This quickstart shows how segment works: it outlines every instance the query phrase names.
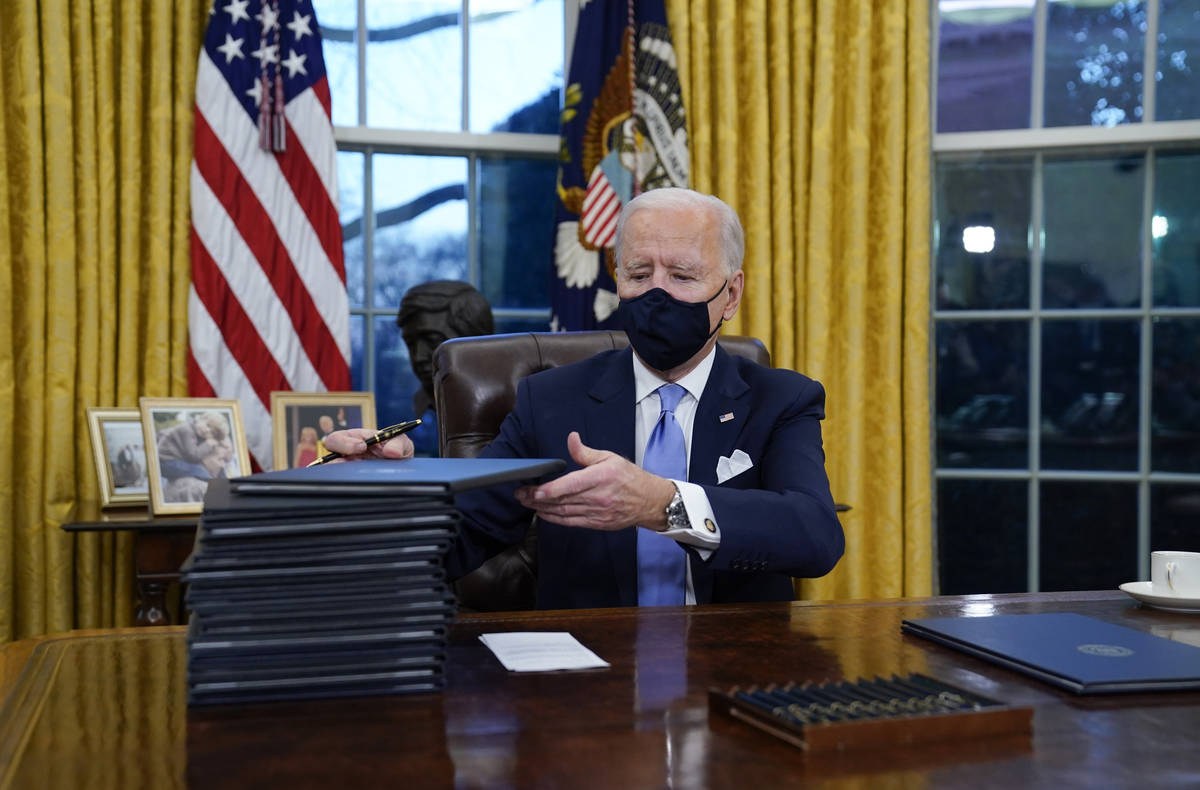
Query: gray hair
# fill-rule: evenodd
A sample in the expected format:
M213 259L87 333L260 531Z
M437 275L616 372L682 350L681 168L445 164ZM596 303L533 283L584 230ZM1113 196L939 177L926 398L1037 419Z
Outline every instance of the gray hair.
M714 214L718 225L721 256L729 276L741 268L744 255L744 233L737 213L720 198L684 188L664 187L643 192L625 204L619 214L615 240L615 265L620 269L622 242L625 225L634 213L642 209L680 209L703 210Z

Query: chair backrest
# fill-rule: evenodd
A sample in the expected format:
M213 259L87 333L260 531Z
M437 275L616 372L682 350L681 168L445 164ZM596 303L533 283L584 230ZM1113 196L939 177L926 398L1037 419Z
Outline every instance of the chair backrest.
M599 330L579 332L532 332L449 339L440 345L433 356L434 382L440 452L443 457L474 457L498 434L501 423L514 406L518 382L532 373L584 359L604 350L625 348L629 343L624 332ZM770 366L770 354L760 340L744 336L720 336L719 343L725 351Z

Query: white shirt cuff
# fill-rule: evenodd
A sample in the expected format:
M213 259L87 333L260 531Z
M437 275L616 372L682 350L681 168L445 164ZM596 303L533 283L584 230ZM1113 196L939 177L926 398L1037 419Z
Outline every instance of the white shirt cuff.
M710 503L702 486L684 481L672 480L679 490L690 525L690 528L678 528L665 530L661 534L694 548L701 559L707 561L711 555L720 546L720 530Z

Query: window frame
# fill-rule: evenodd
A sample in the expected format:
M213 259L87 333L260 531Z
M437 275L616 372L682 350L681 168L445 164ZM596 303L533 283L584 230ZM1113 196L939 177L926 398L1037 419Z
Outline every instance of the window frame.
M937 396L937 328L947 321L1025 321L1029 327L1028 456L1025 468L942 467L938 465L937 405L931 398L931 462L935 492L941 480L1019 480L1027 482L1027 591L1039 592L1041 565L1041 482L1133 483L1137 485L1137 563L1140 579L1150 578L1151 486L1155 484L1200 485L1200 474L1151 471L1152 430L1153 325L1156 318L1200 318L1200 307L1156 307L1153 303L1153 241L1151 232L1158 153L1179 149L1200 150L1200 120L1155 121L1156 79L1143 79L1143 111L1141 120L1109 127L1079 126L1045 128L1043 124L1045 58L1048 0L1034 0L1033 50L1030 128L1020 129L939 133L937 94L941 20L939 0L931 0L930 114L932 159L931 176L942 162L1023 154L1032 158L1030 235L1030 308L947 310L937 309L938 194L931 194L930 306L930 389ZM1143 154L1144 175L1140 257L1141 301L1136 308L1050 309L1042 308L1044 194L1043 179L1045 157L1058 155L1111 156L1134 152ZM1094 318L1138 320L1140 328L1138 370L1139 399L1137 465L1136 471L1109 471L1042 469L1041 460L1042 329L1045 321ZM1157 59L1159 0L1148 0L1143 73L1153 73ZM940 535L941 525L935 511L934 535ZM935 574L935 591L940 585L940 566Z
M356 33L357 124L353 126L334 125L334 138L338 152L363 153L362 231L363 235L364 303L350 305L351 320L363 320L363 388L374 393L376 380L375 322L382 317L396 315L399 305L376 305L374 298L374 244L375 216L372 161L375 154L406 154L465 157L467 161L467 282L481 288L478 235L479 208L478 167L480 158L489 157L558 160L560 146L558 134L537 134L502 132L484 133L470 132L470 0L460 0L460 31L462 38L462 91L461 130L452 132L376 127L367 126L367 0L357 0ZM563 89L568 78L571 51L578 14L578 0L562 0L564 28ZM548 304L543 308L514 308L492 307L495 319L545 319L549 328L550 308ZM551 229L546 230L549 245Z

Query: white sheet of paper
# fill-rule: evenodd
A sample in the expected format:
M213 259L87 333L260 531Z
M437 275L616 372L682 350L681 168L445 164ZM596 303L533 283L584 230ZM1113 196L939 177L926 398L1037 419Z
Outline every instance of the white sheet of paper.
M584 646L568 632L507 632L482 634L479 638L508 670L520 672L570 670L609 667L609 663L602 660L592 651Z

